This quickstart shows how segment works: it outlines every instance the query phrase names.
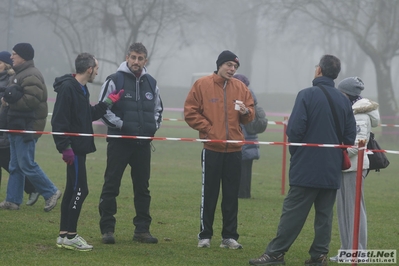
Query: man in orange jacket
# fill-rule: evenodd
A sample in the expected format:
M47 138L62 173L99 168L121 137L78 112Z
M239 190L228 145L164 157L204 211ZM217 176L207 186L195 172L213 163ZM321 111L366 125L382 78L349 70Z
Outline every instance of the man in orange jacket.
M233 140L244 141L244 137L239 124L246 124L254 119L254 102L250 92L243 82L233 78L240 64L237 55L227 50L221 53L216 61L217 69L212 75L201 78L195 82L186 99L184 109L185 120L189 126L198 131L200 138L215 140ZM241 163L241 148L244 143L231 143L215 141L206 141L201 155L202 165L202 195L200 219L200 229L198 247L210 247L210 241L213 235L213 227L214 216L220 189L220 183L222 183L222 202L221 206L223 219L222 240L220 247L234 249L241 249L242 245L237 242L239 236L237 232L238 192L240 183Z

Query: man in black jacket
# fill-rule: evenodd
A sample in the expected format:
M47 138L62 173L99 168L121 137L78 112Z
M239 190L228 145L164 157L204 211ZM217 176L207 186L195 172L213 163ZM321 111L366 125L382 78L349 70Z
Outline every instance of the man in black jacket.
M147 50L143 44L135 43L130 46L124 62L119 67L116 74L111 75L103 85L100 97L100 101L113 92L124 88L125 92L122 99L109 110L102 120L108 127L108 135L124 135L153 137L161 124L163 108L156 81L147 71L145 67L147 60ZM108 143L107 152L107 165L104 177L104 183L99 204L100 220L100 227L102 235L102 242L106 244L115 244L114 232L116 221L114 216L117 211L116 198L119 194L119 188L125 167L130 164L134 193L134 203L136 214L133 220L135 227L133 241L144 243L157 243L158 239L151 235L149 229L151 222L151 218L149 210L151 198L149 188L151 153L150 140L144 140L121 138L107 138Z
M92 83L98 72L98 62L93 55L87 53L83 53L78 55L75 61L76 74L67 74L61 77L56 78L53 86L57 95L51 123L53 128L53 132L80 133L93 134L92 121L99 119L105 114L108 107L118 100L122 91L118 94L112 94L102 102L94 106L90 105L90 95L86 83ZM94 152L96 150L93 136L71 136L67 135L53 135L57 150L62 154L62 158L67 164L67 181L61 205L61 211L60 230L56 246L74 250L85 251L92 250L93 246L88 244L81 236L77 235L77 223L83 203L88 194L88 190L86 170L86 154Z

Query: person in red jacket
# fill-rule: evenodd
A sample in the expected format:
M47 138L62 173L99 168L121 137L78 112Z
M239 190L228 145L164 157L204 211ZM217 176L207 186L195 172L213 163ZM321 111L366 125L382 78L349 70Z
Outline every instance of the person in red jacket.
M227 140L244 141L244 136L239 123L246 124L254 119L254 102L251 94L247 87L240 81L233 78L240 64L238 57L230 51L224 50L219 56L216 62L217 70L211 75L201 78L194 83L185 101L184 110L185 121L192 128L199 131L200 138L214 140ZM213 235L213 221L221 184L222 182L222 214L223 218L222 241L220 247L234 249L241 249L242 245L237 242L239 235L237 231L238 197L238 192L240 183L241 163L241 150L243 143L231 142L206 141L201 155L202 173L202 196L200 216L200 229L198 247L210 247L210 242Z

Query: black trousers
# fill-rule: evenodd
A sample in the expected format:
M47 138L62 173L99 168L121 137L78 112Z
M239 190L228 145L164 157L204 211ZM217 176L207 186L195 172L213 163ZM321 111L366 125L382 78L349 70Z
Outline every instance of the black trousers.
M136 216L132 219L135 226L135 233L148 233L152 218L149 211L151 198L149 188L151 153L150 142L125 139L110 139L107 148L107 166L105 171L104 180L99 206L100 220L100 229L102 234L115 231L116 218L114 216L117 212L117 205L116 198L119 194L120 190L121 180L125 169L129 164L131 168L130 173L133 185L134 205L136 212Z
M2 172L1 168L5 169L8 173L9 172L10 152L10 148L0 148L0 184L1 186ZM36 191L35 188L28 178L25 178L25 182L24 191L28 194L30 194Z
M222 183L222 200L221 205L223 221L222 238L232 238L237 240L239 236L237 232L238 197L238 191L240 182L241 166L241 151L228 153L216 152L205 149L203 149L201 158L202 160L202 197L200 215L200 232L198 236L199 239L211 239L213 235L213 228L214 216L218 199L220 187Z
M241 176L239 189L238 198L251 198L251 189L252 169L253 161L252 159L250 160L242 160L241 163Z
M83 203L89 193L87 181L86 166L86 155L75 155L75 159L73 165L67 165L67 174L65 190L63 196L61 206L60 231L65 231L73 233L77 231L77 225Z

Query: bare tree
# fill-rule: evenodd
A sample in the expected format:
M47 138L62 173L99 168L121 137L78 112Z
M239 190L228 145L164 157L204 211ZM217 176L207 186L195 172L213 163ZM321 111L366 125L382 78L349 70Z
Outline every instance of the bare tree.
M399 120L399 111L393 88L391 72L391 65L393 58L399 54L399 13L399 0L382 0L378 1L368 0L356 0L336 1L322 0L318 1L310 0L285 0L280 2L283 6L288 14L298 13L312 19L313 23L319 25L321 30L332 30L346 33L354 39L358 46L372 61L376 72L378 99L383 122L397 124ZM382 132L388 136L398 137L396 128L385 127Z
M200 31L200 39L216 52L220 52L225 49L231 50L239 56L241 62L239 71L244 74L250 77L252 73L252 63L259 40L259 30L261 26L260 10L256 8L261 1L259 0L250 1L234 0L203 0L199 6L205 19L203 19Z
M83 51L93 52L102 65L117 66L123 60L129 45L134 42L143 42L149 51L149 55L153 58L157 56L157 48L162 44L162 40L173 35L180 45L185 45L185 24L193 20L192 12L183 0L72 0L67 1L59 0L21 0L16 3L17 17L29 17L36 16L49 21L54 33L58 36L60 41L58 45L65 51L65 56L69 62L70 68L74 68L73 60L77 54Z

